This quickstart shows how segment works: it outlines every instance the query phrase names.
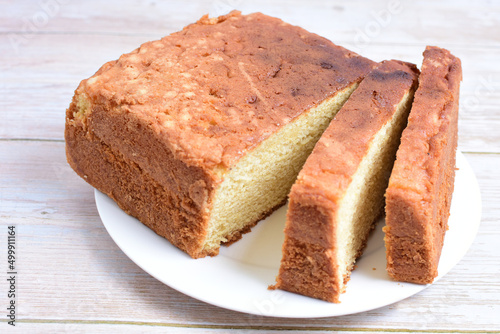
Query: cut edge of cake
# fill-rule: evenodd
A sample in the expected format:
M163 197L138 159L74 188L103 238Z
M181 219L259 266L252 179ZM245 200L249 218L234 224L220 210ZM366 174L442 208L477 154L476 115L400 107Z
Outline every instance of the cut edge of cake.
M65 133L67 159L72 168L86 181L112 198L127 213L137 218L148 227L194 258L217 255L221 243L228 244L237 240L255 224L285 202L292 183L318 138L353 90L375 64L371 61L304 30L258 13L245 16L246 24L266 24L272 20L278 29L289 29L297 41L320 53L316 63L307 64L307 55L297 55L296 60L305 63L293 65L308 73L313 70L330 81L321 92L321 98L309 97L294 87L304 86L305 81L297 82L282 95L306 99L308 107L283 115L278 113L270 121L276 122L277 130L269 134L255 134L265 138L242 153L243 157L237 160L238 152L224 161L225 149L215 146L216 151L210 152L211 145L203 145L204 140L201 135L191 139L163 114L148 115L140 109L148 101L147 96L158 91L146 86L131 90L130 83L147 78L149 68L162 66L147 58L148 52L155 52L165 45L175 44L172 40L204 25L229 24L244 17L236 11L216 19L203 18L197 23L159 41L148 42L132 52L121 56L119 60L106 63L93 77L83 81L77 89L67 113ZM249 85L247 104L266 103L264 94L258 89L264 79L287 74L289 63L278 66L270 61L270 69L263 69L265 75L253 74L251 66L244 67L239 61L233 71L226 65L228 79L241 71L243 84ZM241 216L235 218L238 222L222 235L210 226L216 223L219 228L228 225L228 217L244 213L244 203L249 196L259 200L260 206L240 220ZM252 181L259 167L273 187L260 188ZM232 51L228 45L226 50L214 50L215 55L201 55L206 59L213 57L217 62L227 53ZM265 155L270 150L282 156L275 163ZM220 92L210 90L210 99L226 99ZM191 157L185 149L190 147L197 151ZM207 126L223 126L213 121L207 121ZM186 99L195 96L188 89ZM182 75L182 81L190 80L188 75ZM301 137L301 145L296 145L297 136ZM193 120L186 125L199 126ZM235 111L222 109L221 114ZM199 162L207 158L206 166ZM269 188L274 198L269 200ZM214 138L206 138L211 144ZM222 212L215 217L213 213Z
M417 84L418 70L415 65L396 61L387 61L382 63L367 76L337 115L319 141L292 188L285 230L285 241L283 245L283 255L276 285L271 287L338 303L340 294L344 292L356 259L360 256L374 223L383 211L384 195L401 134L405 126ZM382 108L386 114L378 115Z
M336 114L359 84L355 83L340 91L317 106L312 108L284 127L263 142L239 161L237 165L224 175L224 180L215 191L214 199L204 251L208 252L223 243L229 243L240 238L241 234L249 229L286 202L287 197L294 182L304 163L322 134ZM267 183L253 182L247 181L264 178Z

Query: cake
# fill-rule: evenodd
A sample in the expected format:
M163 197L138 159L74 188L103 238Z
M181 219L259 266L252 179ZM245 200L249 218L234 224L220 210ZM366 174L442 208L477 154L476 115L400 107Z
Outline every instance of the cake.
M460 82L462 78L461 62L448 51L437 47L426 47L418 88L406 128L403 133L397 157L386 194L386 224L384 228L387 260L387 271L394 280L424 284L431 283L438 274L437 270L445 233L448 227L448 220L454 184L456 147L457 147L457 126Z
M414 65L394 60L381 62L362 82L331 123L318 142L305 164L291 190L285 230L285 240L281 250L283 254L276 285L272 287L336 303L340 302L339 297L343 293L356 259L360 256L375 222L383 211L384 195L402 132L405 126L417 84L418 70Z
M228 244L238 239L261 219L283 204L298 173L315 144L334 116L363 78L373 68L374 63L319 36L260 13L245 15L235 11L217 18L203 17L197 22L159 40L146 43L135 50L103 65L93 76L81 82L67 111L65 132L67 160L73 169L87 182L116 201L120 207L193 258L217 255L221 244Z

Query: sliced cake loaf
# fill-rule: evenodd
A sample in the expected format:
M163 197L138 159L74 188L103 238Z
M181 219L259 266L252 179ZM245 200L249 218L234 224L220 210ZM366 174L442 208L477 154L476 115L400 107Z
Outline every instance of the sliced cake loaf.
M406 128L403 133L397 157L386 194L386 218L385 237L388 273L396 280L423 284L431 283L438 274L437 269L447 225L454 184L459 92L460 82L462 78L461 63L459 59L451 55L449 51L435 47L426 47L418 88Z
M67 111L65 132L67 159L75 171L89 183L115 200L120 207L194 258L218 254L220 244L236 240L253 225L284 203L297 174L324 130L361 80L374 66L373 62L302 29L259 13L243 16L238 11L218 18L203 17L200 21L162 39L144 44L139 48L103 66L94 76L81 82Z
M338 302L356 260L361 254L374 223L383 211L384 195L401 134L405 126L417 84L418 70L414 65L397 61L385 61L370 73L363 81L329 126L315 147L300 173L290 193L281 265L277 279L277 284L273 287L332 302Z

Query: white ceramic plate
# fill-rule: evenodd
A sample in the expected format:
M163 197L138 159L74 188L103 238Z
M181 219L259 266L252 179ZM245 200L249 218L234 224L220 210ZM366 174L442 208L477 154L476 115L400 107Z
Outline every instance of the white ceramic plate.
M377 225L376 230L371 236L364 254L357 262L357 269L353 271L345 294L341 295L341 304L334 304L278 290L272 291L267 289L268 285L274 284L280 263L286 210L286 205L254 227L251 233L245 234L241 240L228 247L222 247L219 256L194 260L146 227L136 219L123 212L112 200L102 193L95 191L95 197L100 216L111 237L130 259L158 280L183 293L199 300L228 309L252 314L279 317L304 318L346 315L379 308L404 299L426 288L426 286L392 281L385 272L386 262L382 228L384 224L383 218ZM480 191L472 170L461 153L457 151L457 171L449 225L439 266L439 278L446 274L465 254L473 241L480 223L481 209Z

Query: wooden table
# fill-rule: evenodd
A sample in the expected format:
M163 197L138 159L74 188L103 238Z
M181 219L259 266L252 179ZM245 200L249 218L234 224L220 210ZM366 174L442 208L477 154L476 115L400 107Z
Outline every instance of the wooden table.
M295 331L316 332L337 330L343 332L500 332L500 65L500 3L491 1L365 1L252 1L230 0L198 1L75 1L59 0L21 1L5 0L0 2L0 112L0 223L0 316L0 333L15 332L7 323L7 225L16 225L17 315L16 328L19 333L88 332L186 332L228 333L248 331ZM160 38L196 20L205 13L222 14L233 8L239 8L245 13L261 11L310 30L377 61L393 57L421 65L423 48L429 44L447 48L462 59L464 75L461 96L459 148L472 166L480 184L483 204L482 222L475 241L465 257L449 274L419 294L392 305L364 313L340 317L313 319L291 319L263 317L237 313L206 304L177 292L145 273L118 248L104 228L96 209L93 190L70 169L65 159L63 133L65 110L79 81L93 74L103 63L135 48L145 41Z

